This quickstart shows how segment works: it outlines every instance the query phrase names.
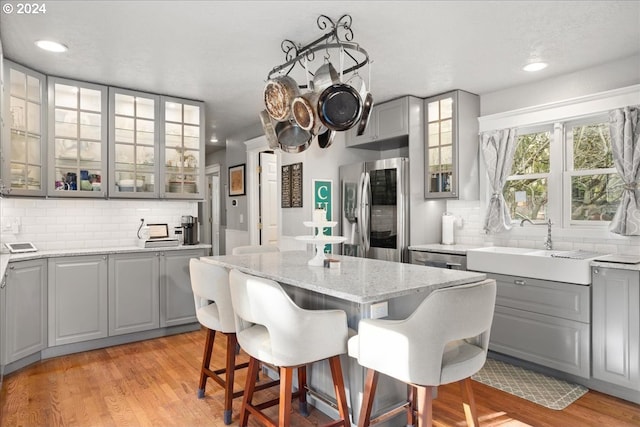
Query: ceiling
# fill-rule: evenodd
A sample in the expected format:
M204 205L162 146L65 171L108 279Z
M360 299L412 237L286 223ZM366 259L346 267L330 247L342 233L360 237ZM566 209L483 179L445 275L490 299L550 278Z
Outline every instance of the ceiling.
M372 65L363 69L363 75L371 74L371 89L376 103L409 94L424 97L456 89L482 94L571 72L637 54L640 50L640 1L234 1L146 1L47 1L45 14L24 15L0 13L0 36L6 57L45 74L205 101L206 105L206 139L208 152L224 147L226 139L247 126L259 123L258 113L263 109L262 97L267 75L271 69L286 60L279 46L285 38L304 46L325 33L316 26L318 15L323 14L335 20L344 14L352 16L353 40L368 52ZM68 46L68 52L56 54L39 50L33 43L42 38L54 39ZM537 73L524 73L521 66L537 60L549 63L549 67Z

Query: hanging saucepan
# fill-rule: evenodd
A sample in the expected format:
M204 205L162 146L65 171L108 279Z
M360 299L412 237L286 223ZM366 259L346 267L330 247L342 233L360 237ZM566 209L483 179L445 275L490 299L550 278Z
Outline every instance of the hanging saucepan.
M332 143L336 132L323 127L317 135L317 137L318 145L323 149L328 148Z
M373 98L371 93L368 91L363 101L362 116L358 125L357 132L357 136L363 135L366 129L373 105Z
M289 76L279 76L267 82L264 91L264 100L267 112L274 119L278 121L284 121L290 118L291 114L291 104L294 98L299 95L299 89L295 80Z
M270 149L274 150L279 148L278 143L278 139L272 122L267 110L262 110L260 113L260 118L265 135Z
M330 86L321 93L318 102L317 112L321 121L328 129L336 131L345 131L353 127L360 120L362 113L362 101L360 96L356 90L351 86L345 83L338 83Z
M313 86L314 90L320 93L325 89L330 86L336 83L339 83L339 76L337 72L331 63L327 62L320 66L316 72L314 76L313 82Z
M297 124L299 126L303 129L311 132L315 134L321 125L316 109L319 96L319 93L315 92L308 92L295 98L292 102L292 114L293 118Z
M312 136L310 132L301 128L292 120L277 123L275 127L275 131L278 138L280 149L289 153L298 153L306 150L309 146L312 139Z

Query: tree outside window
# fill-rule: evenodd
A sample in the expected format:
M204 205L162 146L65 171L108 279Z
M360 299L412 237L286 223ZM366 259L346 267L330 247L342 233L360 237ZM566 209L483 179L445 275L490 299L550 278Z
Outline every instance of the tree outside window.
M503 193L512 219L517 221L528 219L533 221L546 220L547 214L549 176L550 168L550 146L552 138L551 129L546 131L524 134L518 136L511 173L504 188Z

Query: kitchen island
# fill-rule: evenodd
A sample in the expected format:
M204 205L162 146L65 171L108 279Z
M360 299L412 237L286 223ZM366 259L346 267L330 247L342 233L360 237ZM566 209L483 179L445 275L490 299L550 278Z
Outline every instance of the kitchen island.
M201 257L204 261L279 282L294 301L300 306L307 309L342 309L347 313L348 327L357 332L359 319L382 317L401 320L411 314L430 292L436 289L481 281L487 277L482 273L449 270L402 263L345 256L331 255L331 259L339 260L340 268L308 267L307 262L312 255L304 250L246 255ZM307 369L311 394L311 403L322 411L335 418L338 412L331 406L333 402L333 385L328 364L320 361ZM345 354L342 359L346 381L347 395L352 413L352 422L357 423L364 386L364 368ZM400 404L406 396L406 385L381 374L373 413ZM402 415L379 425L388 426L403 424Z

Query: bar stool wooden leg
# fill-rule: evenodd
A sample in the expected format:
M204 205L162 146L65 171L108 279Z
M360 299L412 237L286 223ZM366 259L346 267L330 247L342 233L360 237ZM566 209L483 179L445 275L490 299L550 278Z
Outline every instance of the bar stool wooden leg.
M307 373L306 366L300 366L297 371L298 373L298 391L299 409L299 413L306 418L309 414L308 410L308 406L306 398Z
M408 395L407 418L407 426L416 426L416 406L417 390L414 385L408 385Z
M432 418L432 410L433 390L433 386L417 386L418 394L417 399L418 423L418 427L432 427L433 423Z
M377 385L379 373L372 369L367 369L365 384L365 389L359 418L358 423L358 427L368 427L370 424L370 420L373 403L375 392Z
M289 367L281 367L280 372L280 386L279 409L278 427L290 427L291 404L292 394L291 388L292 386L293 368Z
M345 427L350 427L350 422L347 402L343 375L341 367L340 356L334 356L329 359L334 386L335 393L341 422L341 423L336 424Z
M459 382L462 394L464 411L467 424L470 427L478 427L479 423L475 401L470 377Z
M224 409L223 416L225 425L231 424L232 414L232 402L234 395L233 389L234 387L235 362L236 358L236 353L237 339L235 333L226 334L227 338L226 360L224 390L225 388Z
M204 398L206 382L208 377L207 371L209 371L210 362L214 343L215 335L215 330L207 329L207 333L203 357L201 370L198 390L197 394L198 398Z
M257 374L259 369L259 361L251 356L249 363L247 374L247 378L241 407L240 418L240 427L246 427L248 422L249 412L249 406L251 405L256 384L257 383L253 380Z

